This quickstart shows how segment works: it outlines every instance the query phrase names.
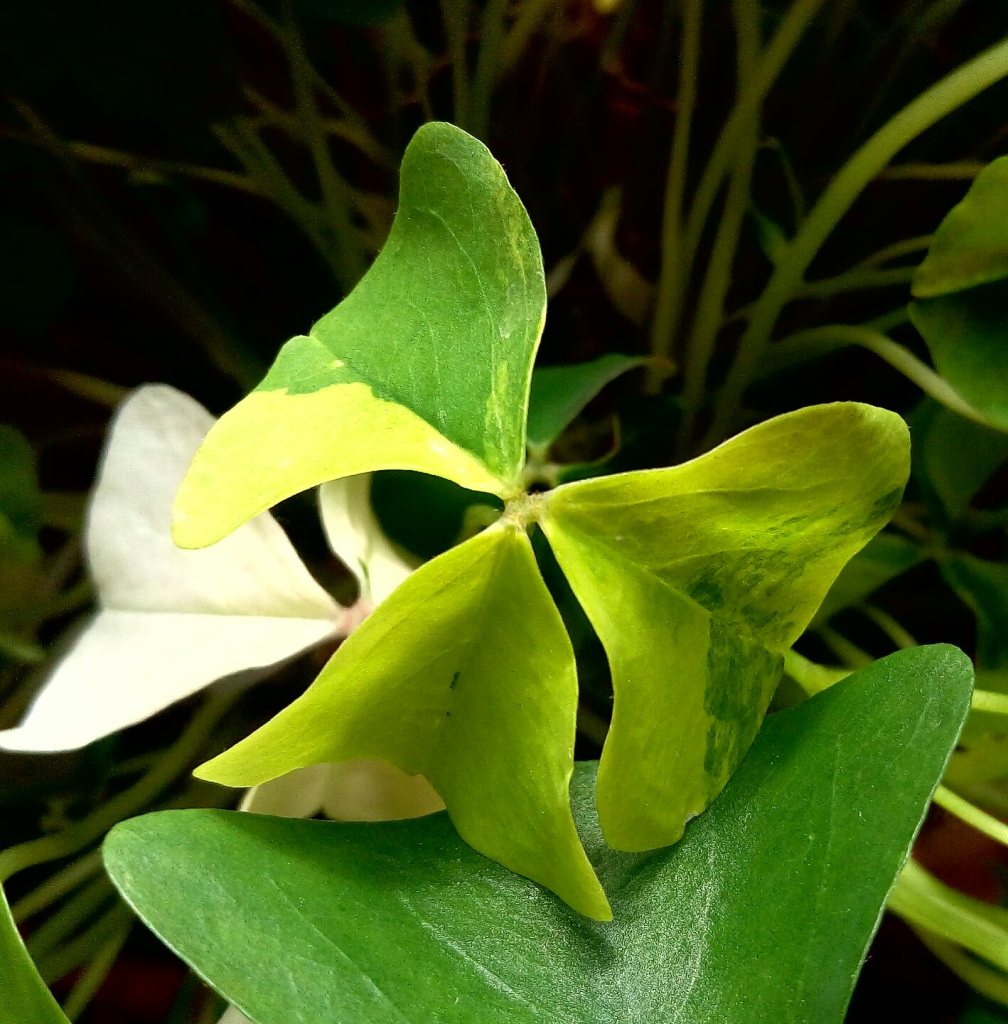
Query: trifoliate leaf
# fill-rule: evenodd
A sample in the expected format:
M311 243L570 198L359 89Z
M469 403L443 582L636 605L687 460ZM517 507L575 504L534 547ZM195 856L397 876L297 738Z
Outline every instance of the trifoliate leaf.
M568 787L572 770L577 696L574 656L561 619L538 572L529 540L522 529L503 522L426 564L404 581L339 649L308 692L255 733L197 770L198 777L233 786L255 785L308 765L368 758L386 759L409 774L422 774L435 786L460 834L478 851L552 889L586 916L608 918L609 906L580 844L570 812Z
M883 526L899 501L909 472L909 439L905 424L897 415L865 405L842 403L803 409L758 425L696 460L674 468L629 473L562 486L545 497L541 524L562 568L607 651L613 676L615 699L611 728L602 754L598 787L599 818L609 844L621 850L646 850L676 842L689 819L705 810L737 767L756 734L780 676L783 653L802 632L845 563Z
M222 418L201 449L177 497L175 537L185 547L208 545L283 498L328 480L385 468L411 469L442 476L469 488L504 495L519 489L525 450L525 422L531 369L545 316L545 284L538 241L524 209L497 162L480 142L450 124L430 123L419 129L402 159L399 209L385 247L354 291L306 335L289 341L260 387Z

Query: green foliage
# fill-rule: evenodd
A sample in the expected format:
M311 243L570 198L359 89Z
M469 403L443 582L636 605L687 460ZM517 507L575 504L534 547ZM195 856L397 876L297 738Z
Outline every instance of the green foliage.
M783 654L803 630L846 561L880 530L898 503L909 472L909 438L898 415L867 406L841 403L802 410L772 419L684 466L564 485L542 496L512 491L499 526L426 564L341 648L306 695L251 737L201 768L199 776L234 786L255 785L311 764L380 757L435 784L460 832L476 849L553 889L588 916L605 918L610 912L572 828L568 800L577 698L573 651L539 573L525 532L540 522L561 567L609 654L617 703L599 774L600 823L611 846L633 852L668 845L719 793L753 742L780 676ZM423 468L465 483L446 463L412 463L410 452L447 452L453 466L493 468L499 484L522 473L529 369L543 319L539 248L519 202L482 144L450 125L429 125L418 133L404 162L401 206L389 242L360 286L306 337L287 344L264 383L212 429L184 482L176 506L176 531L204 541L297 486L381 465ZM618 357L548 374L539 387L535 435L546 445L602 385L637 361ZM331 426L344 425L338 448L298 413L284 418L299 403L306 403ZM451 154L448 186L430 184L444 167ZM487 237L474 210L484 210L492 229Z
M616 920L610 925L589 924L533 885L474 854L460 841L442 814L407 822L368 825L306 822L206 811L169 812L142 817L118 826L105 842L105 865L127 899L161 938L258 1024L287 1024L337 1018L345 1024L415 1021L646 1021L658 1024L709 1024L711 1020L801 1024L839 1024L884 899L905 857L968 708L972 676L968 660L951 647L930 647L890 656L796 709L773 716L721 799L690 827L681 845L646 856L618 854L606 847L593 817L591 768L583 765L574 778L575 813L595 866L612 897Z
M958 393L994 426L1008 431L1008 376L1006 368L1004 326L1008 301L1008 156L992 162L977 176L965 198L948 214L937 231L930 251L914 277L913 294L917 300L911 307L911 319L926 341L937 369Z
M418 131L403 158L399 209L390 235L379 257L352 293L305 336L290 340L260 386L221 420L207 439L179 493L176 508L176 540L187 548L208 545L281 499L327 480L379 469L413 469L442 476L469 488L507 496L520 488L531 371L545 316L545 286L539 245L525 211L497 163L481 143L448 124L428 124Z
M646 361L638 357L610 354L592 361L571 366L541 368L535 371L532 378L527 430L529 446L547 449L584 408L606 385L625 373L642 365Z
M736 437L709 454L672 469L623 474L563 486L547 496L541 523L555 554L609 655L615 691L613 718L599 770L599 815L607 840L618 849L647 850L677 841L688 819L703 811L728 780L752 742L781 674L783 653L804 630L842 566L880 529L898 503L909 471L907 428L896 415L868 407L840 404L813 407L770 420Z
M198 776L233 786L255 785L309 764L382 757L411 774L424 774L436 787L461 835L480 852L550 887L589 917L609 918L610 910L582 850L569 812L568 787L572 770L577 690L573 652L557 611L541 579L525 531L506 525L487 531L426 564L403 583L345 643L306 694L253 735L199 769Z
M67 1020L40 976L26 950L11 916L5 894L0 888L0 1024L67 1024Z

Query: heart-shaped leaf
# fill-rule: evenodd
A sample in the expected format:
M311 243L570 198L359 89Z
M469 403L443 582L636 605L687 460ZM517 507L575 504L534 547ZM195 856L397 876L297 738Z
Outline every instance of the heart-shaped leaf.
M677 841L688 819L702 812L727 782L754 738L781 673L783 653L804 630L842 567L883 526L898 503L909 472L909 436L904 422L893 413L860 404L841 403L803 409L758 425L696 460L670 469L635 472L562 486L546 496L541 523L556 557L606 649L612 670L615 695L613 715L599 770L598 802L601 825L610 844L624 850L647 850Z
M531 368L544 321L546 296L540 249L528 216L500 167L483 144L452 125L431 122L417 131L402 160L399 208L388 240L370 270L347 298L314 326L309 335L289 341L260 387L222 418L200 451L180 491L176 507L176 540L186 548L208 545L283 498L330 479L388 468L410 469L442 476L473 489L504 495L520 488Z
M125 897L160 937L257 1024L405 1024L495 1022L510 1024L783 1024L839 1024L882 905L904 860L969 706L972 672L968 659L951 647L902 651L841 682L802 706L771 716L739 771L711 810L690 825L681 844L649 855L621 855L605 848L592 816L592 770L582 766L573 785L577 818L616 910L612 924L586 922L545 891L477 855L460 840L443 814L401 823L351 824L293 821L215 811L162 812L120 824L105 841L106 866Z
M568 788L572 770L577 696L574 655L561 619L539 574L525 530L503 522L419 568L346 640L308 691L254 734L198 769L197 776L231 786L253 786L307 765L370 758L386 759L408 773L424 775L440 794L460 834L480 852L556 891L585 915L608 918L609 906L581 846L570 812Z
M67 1019L38 973L27 952L12 918L5 894L0 888L0 1024L67 1024Z

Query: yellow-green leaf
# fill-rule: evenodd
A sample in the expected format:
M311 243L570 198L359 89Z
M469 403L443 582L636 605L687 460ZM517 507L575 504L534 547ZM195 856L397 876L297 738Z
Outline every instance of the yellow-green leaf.
M200 777L232 786L253 786L307 765L365 758L386 759L408 773L424 775L439 792L460 835L477 850L554 891L584 915L605 920L610 914L608 903L581 846L570 811L568 788L572 771L577 693L573 651L559 615L538 572L528 538L522 529L502 523L431 561L407 578L341 647L309 690L259 731L197 770Z
M292 494L331 479L381 469L408 469L442 476L468 488L503 495L519 488L525 450L525 425L531 369L544 321L546 296L540 249L528 216L500 166L481 142L449 124L433 123L420 128L405 152L401 172L399 208L389 238L372 267L349 296L305 335L289 342L260 386L220 420L199 453L176 502L176 540L186 548L211 544L251 517Z
M760 424L690 463L668 469L636 472L561 486L545 499L541 523L560 564L607 651L614 679L615 701L611 728L602 756L598 785L599 816L608 842L620 850L647 850L677 841L687 820L703 811L722 789L755 737L780 674L783 653L802 632L845 563L882 527L899 501L909 472L909 436L904 422L895 414L858 403L810 407Z

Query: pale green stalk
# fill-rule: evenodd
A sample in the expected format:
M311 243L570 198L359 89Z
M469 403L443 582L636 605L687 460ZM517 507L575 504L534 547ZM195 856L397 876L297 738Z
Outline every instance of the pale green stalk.
M908 649L918 645L916 640L892 615L875 606L866 604L861 607L862 612L881 630L897 649Z
M986 690L974 689L971 708L978 711L1008 715L1008 695Z
M16 845L0 852L0 883L5 882L15 874L31 866L68 857L95 842L115 824L145 807L191 763L237 698L230 694L213 694L194 716L177 742L167 750L149 773L128 789L106 801L87 817L60 832Z
M499 66L500 74L510 70L522 56L532 36L549 15L559 10L556 0L523 0L513 23L503 41L500 52Z
M680 313L681 298L688 278L688 265L683 256L682 222L692 122L696 104L703 8L703 0L684 0L682 8L682 23L676 115L665 188L661 244L661 266L657 290L657 298L651 332L651 353L666 364L673 350ZM660 387L664 374L656 361L649 372L649 387L654 391Z
M85 967L66 1000L63 1006L63 1011L70 1021L75 1021L84 1011L107 977L113 966L132 929L133 923L132 919L128 919L110 932L108 939L101 945Z
M965 895L937 880L915 861L910 859L898 877L888 899L888 907L911 924L928 929L944 939L958 944L1008 971L1008 911Z
M61 899L69 892L101 870L102 866L100 850L95 850L83 856L49 877L41 884L12 905L11 912L15 921L20 923L37 914Z
M471 90L469 115L470 131L479 138L486 139L489 126L490 104L500 70L501 51L504 40L504 24L509 0L487 0L480 24L480 44L478 49Z
M351 192L333 163L326 131L317 106L307 55L291 1L286 0L284 7L286 48L290 66L296 108L321 191L324 208L331 226L333 239L338 251L339 282L345 292L349 292L363 274L366 264L359 245L351 214Z
M1008 976L986 965L964 951L955 944L940 937L930 930L919 927L914 927L915 932L920 940L933 954L966 983L982 995L1005 1006L1008 1006Z
M774 367L785 365L797 355L796 361L850 345L858 346L874 353L918 386L923 392L959 415L986 426L991 426L984 416L965 401L944 379L907 349L880 333L866 326L837 324L825 325L796 333L774 345L772 350Z
M1008 825L973 804L956 793L941 785L936 789L933 799L936 804L986 836L1008 847Z
M724 315L724 303L732 278L732 271L741 231L749 206L752 173L758 145L758 128L760 113L758 108L740 142L723 211L718 226L700 293L692 329L684 355L683 413L679 431L679 451L683 456L687 454L695 423L703 402L709 365ZM759 7L755 0L734 0L733 11L737 41L737 88L739 97L744 96L751 87L753 72L760 52Z
M1008 75L1008 43L1006 39L966 63L909 103L856 151L833 179L785 250L754 310L723 389L705 447L709 447L722 437L737 414L738 405L759 360L768 346L782 308L798 285L822 245L868 184L879 174L898 152L926 130L984 90Z
M976 177L986 165L984 162L963 160L939 164L911 162L895 165L884 172L883 177L890 180L902 180L906 179L917 180L942 181L957 180L969 181Z
M469 82L467 65L466 38L469 15L469 0L441 0L441 9L451 69L454 121L459 127L468 127L470 112Z

